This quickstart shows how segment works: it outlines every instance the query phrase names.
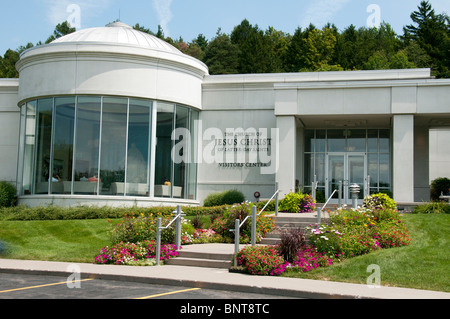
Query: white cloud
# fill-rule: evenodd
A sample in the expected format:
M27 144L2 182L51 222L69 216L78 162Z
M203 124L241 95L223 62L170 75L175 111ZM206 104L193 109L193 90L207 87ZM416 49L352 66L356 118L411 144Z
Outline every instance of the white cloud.
M170 7L172 3L173 0L153 0L153 5L155 9L157 12L159 19L159 23L164 31L165 35L165 36L169 36L170 32L167 26L168 24L171 20L173 16Z
M307 27L311 23L315 25L316 27L320 27L331 21L333 16L346 4L351 0L313 0L310 4L306 11L303 15L301 21L301 27Z

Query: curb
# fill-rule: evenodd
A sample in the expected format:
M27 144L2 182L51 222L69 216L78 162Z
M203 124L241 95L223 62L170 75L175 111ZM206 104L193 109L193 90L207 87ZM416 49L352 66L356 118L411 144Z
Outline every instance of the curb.
M424 290L381 286L377 288L370 287L366 285L284 277L260 276L253 276L236 272L231 272L227 269L202 268L187 266L173 266L169 265L148 267L112 265L103 265L34 261L8 260L0 259L0 273L28 274L67 277L74 274L74 269L79 269L80 277L84 279L88 278L124 281L187 287L263 294L298 298L315 299L450 299L450 293Z

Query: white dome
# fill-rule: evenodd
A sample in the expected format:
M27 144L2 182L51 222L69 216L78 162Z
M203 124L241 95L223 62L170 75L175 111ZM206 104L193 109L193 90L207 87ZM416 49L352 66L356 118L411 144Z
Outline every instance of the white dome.
M177 54L183 54L183 53L168 43L154 36L134 29L130 26L121 22L116 22L109 24L105 27L100 27L85 29L72 33L54 40L52 43L81 43L85 42L115 44L129 46L135 46L155 50L159 50Z

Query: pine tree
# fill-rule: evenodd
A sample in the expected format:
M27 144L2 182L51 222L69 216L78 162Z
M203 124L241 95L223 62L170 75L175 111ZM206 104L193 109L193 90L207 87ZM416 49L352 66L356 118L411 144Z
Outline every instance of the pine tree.
M416 41L419 45L431 58L432 67L435 71L436 76L441 77L450 77L450 28L449 17L445 14L436 14L430 3L427 1L422 1L418 7L418 11L414 11L410 16L414 24L408 25L404 27L404 33L403 38L406 44L410 44L412 41Z

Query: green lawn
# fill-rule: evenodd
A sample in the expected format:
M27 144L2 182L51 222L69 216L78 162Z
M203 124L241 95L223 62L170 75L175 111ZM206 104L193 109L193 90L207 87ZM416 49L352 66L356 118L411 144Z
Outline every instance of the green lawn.
M412 237L412 243L405 247L381 250L370 254L350 259L327 268L317 269L307 273L284 272L283 276L289 276L305 278L360 283L365 284L368 276L367 267L372 264L380 265L381 272L381 285L444 291L450 292L450 214L404 215ZM106 219L89 220L28 221L0 221L0 240L7 243L11 251L2 258L19 259L28 259L73 262L83 262L92 263L101 248L109 244L109 233L110 225Z
M91 220L67 220L45 221L0 221L0 239L8 245L8 254L3 258L16 259L45 260L52 261L75 262L85 262L92 263L101 248L109 244L109 236L108 232L110 228L108 221L103 219L95 219Z
M321 268L305 273L299 273L291 271L285 272L283 276L357 283L365 284L371 273L367 273L367 267L372 264L380 265L381 285L422 289L450 292L450 214L434 214L422 215L416 214L414 215L405 215L405 221L411 234L412 240L410 246L381 250L362 256L352 258L327 268Z

